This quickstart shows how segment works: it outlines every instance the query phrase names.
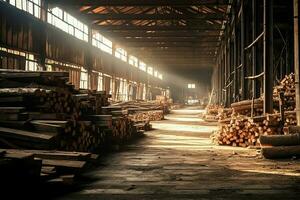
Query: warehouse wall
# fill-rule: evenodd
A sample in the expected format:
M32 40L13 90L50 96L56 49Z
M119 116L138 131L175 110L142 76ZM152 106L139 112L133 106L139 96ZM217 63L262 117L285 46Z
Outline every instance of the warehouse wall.
M113 79L114 83L118 79L125 79L128 90L139 90L139 84L144 84L147 89L148 93L144 95L140 95L135 98L144 96L150 98L150 92L159 88L161 92L166 86L164 82L156 77L152 76L145 72L109 54L104 52L88 43L78 39L37 18L4 2L0 2L0 18L1 22L0 26L0 52L1 58L0 67L12 69L26 69L25 60L35 62L36 68L30 70L37 70L41 68L51 70L70 71L70 79L78 88L80 85L80 77L82 69L87 71L88 77L87 87L91 89L97 89L98 79L99 72L107 77L102 77L103 82L102 84L106 90L116 92L118 88L111 90L110 85L106 79ZM117 96L115 93L113 96Z
M218 52L218 58L216 62L217 65L212 78L212 83L216 91L214 102L228 106L233 102L260 97L264 93L263 89L264 75L260 75L264 72L263 65L264 59L267 59L271 56L264 56L263 47L264 42L263 37L259 37L263 32L264 28L263 19L264 13L263 8L263 1L255 0L251 1L236 1L230 14L228 22L225 27L224 34L221 45ZM279 1L274 1L274 6L272 7L273 17L272 40L273 48L272 59L273 63L272 79L274 85L286 75L294 71L293 28L293 0ZM268 47L267 49L272 49Z

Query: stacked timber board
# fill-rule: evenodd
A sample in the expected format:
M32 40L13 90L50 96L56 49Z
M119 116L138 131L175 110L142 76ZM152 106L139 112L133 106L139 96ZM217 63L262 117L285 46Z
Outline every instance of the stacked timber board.
M98 156L90 153L78 152L71 152L48 150L31 150L9 149L0 149L0 174L1 178L0 183L2 185L9 183L31 182L30 183L41 181L50 182L60 182L68 184L72 184L75 177L85 169L89 163L98 158Z
M109 106L103 108L105 114L111 114L114 116L127 115L130 120L134 122L134 126L139 130L142 131L146 131L151 130L151 126L150 121L157 121L162 120L164 119L164 115L168 109L164 108L166 107L160 103L156 101L149 101L138 100L134 101L128 101L124 102L114 103Z

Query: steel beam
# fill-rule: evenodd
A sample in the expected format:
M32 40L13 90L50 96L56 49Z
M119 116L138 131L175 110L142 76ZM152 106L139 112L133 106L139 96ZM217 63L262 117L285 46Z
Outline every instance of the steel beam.
M237 40L236 23L237 25L236 18L236 13L234 8L233 10L233 18L234 16L233 23L233 60L234 72L233 76L234 82L234 101L235 103L238 99L238 93L239 95L238 86L238 80L237 76L238 70L237 51Z
M156 31L152 33L148 33L145 31L129 31L125 32L121 32L111 33L113 38L117 39L121 38L120 39L128 37L132 37L147 38L149 37L154 38L192 38L196 37L213 38L219 37L222 35L219 33L211 32L205 33L207 32L189 31L188 32L182 31L178 31L158 32Z
M139 30L146 31L172 31L181 30L185 31L194 30L201 30L205 31L209 30L214 31L222 31L221 25L195 25L191 26L177 25L179 26L173 25L170 26L166 25L154 25L150 26L134 25L95 25L94 24L93 29L101 31L107 30L112 31L125 31L123 30L131 31L135 31Z
M166 43L175 42L180 42L178 43L187 42L192 42L201 43L199 42L208 43L217 43L221 41L216 37L213 38L213 37L208 38L204 37L199 38L195 37L163 37L159 38L157 37L153 38L147 37L138 37L136 38L113 38L116 40L125 43L136 43L143 42L141 43L150 42L154 43L159 42L168 42Z
M245 100L246 98L246 90L245 77L246 73L245 58L245 24L245 17L244 4L244 0L242 0L241 3L241 63L242 67L241 72L241 100Z
M98 13L88 13L84 15L92 20L103 20L101 21L108 20L184 20L189 21L202 22L200 21L206 22L209 20L225 20L226 16L223 15L225 14L205 13L201 13L194 15L174 14L159 14L155 13L149 14L136 14L116 13L104 13L106 14Z
M271 113L273 113L273 0L264 0L264 49L263 65L264 71L264 114Z
M252 0L252 41L254 41L258 35L258 19L257 15L258 9L258 4L257 0ZM257 44L256 44L252 46L252 74L253 76L257 74L258 70L257 69L258 65L257 60L257 48L258 50ZM257 80L253 80L252 83L252 93L254 98L258 98L259 96L259 89L257 86Z
M300 78L300 69L299 48L299 25L299 0L294 0L294 65L296 88L296 109L297 125L300 126L300 84L299 82Z
M48 0L51 4L63 6L104 6L111 7L115 6L120 7L137 6L141 7L142 6L149 6L153 7L158 6L177 6L181 7L192 6L226 6L230 5L227 0L200 0L202 1L196 0L188 0L190 1L184 0L136 0L83 0L52 0Z

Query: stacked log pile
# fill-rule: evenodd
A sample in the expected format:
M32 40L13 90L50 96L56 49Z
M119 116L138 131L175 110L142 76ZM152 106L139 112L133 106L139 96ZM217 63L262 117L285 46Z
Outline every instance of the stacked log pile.
M137 121L159 121L164 119L164 116L163 111L159 110L154 110L152 111L142 111L134 113L135 114L130 114L129 116L132 120Z
M176 103L172 103L170 106L170 110L177 110L183 107L183 104Z
M224 123L226 124L230 122L232 114L233 114L233 112L232 108L224 108L220 107L218 110L218 116L217 114L219 124L220 123Z
M156 101L155 99L154 103L159 104L162 108L164 114L169 114L170 112L170 106L173 102L173 100L171 99L169 99L165 96L161 95L157 95L156 97Z
M279 83L279 84L275 86L273 91L274 105L279 104L280 98L281 93L282 95L282 101L284 111L293 111L295 108L295 76L292 72L290 75L286 75Z
M138 130L134 130L134 132L138 131L138 133L146 131L151 130L151 126L150 121L156 121L163 120L164 118L165 110L164 106L163 106L155 101L147 101L137 100L135 101L130 101L114 103L109 106L105 107L103 107L103 110L104 114L111 114L117 117L124 117L124 116L128 117L132 122L133 120L133 126ZM132 129L132 126L128 127L126 128ZM124 128L122 128L118 130L122 130Z
M203 117L204 120L208 122L217 122L219 119L219 115L218 117L219 111L219 109L222 108L223 108L223 107L213 104L209 104L211 105L207 105L205 115Z
M120 119L113 120L113 116L119 113L111 113L105 116L104 108L109 105L108 100L109 96L104 92L100 92L84 90L75 90L73 86L67 83L68 77L68 73L62 72L23 72L0 71L1 84L0 93L0 128L1 126L0 142L4 147L17 148L56 149L70 151L76 151L93 152L102 149L113 129L119 131L119 134L113 134L120 140L130 137L134 135L134 128L127 128L132 126L130 120L125 116Z
M212 139L215 144L236 146L245 147L252 145L256 145L259 135L264 133L265 130L256 123L252 121L247 117L243 116L236 116L231 119L230 123L225 125L221 126L220 130L215 133L212 135Z
M259 116L263 114L263 100L261 99L257 99L253 100L246 100L234 103L231 104L231 108L233 109L233 113L246 116L251 116L251 111L254 117L255 116ZM252 109L253 107L253 111Z
M253 143L246 143L241 145L237 143L236 138L244 137L245 132L247 132L247 135L253 135L253 130L255 133L255 140L256 142L259 136L284 134L288 134L288 126L296 126L295 99L295 77L293 73L284 77L282 81L280 81L278 85L274 86L273 95L273 99L275 108L274 110L274 114L269 114L265 116L262 116L263 110L263 99L248 100L242 101L236 103L230 104L233 111L231 120L226 119L218 121L226 124L221 126L219 131L214 134L212 138L215 143L228 145L239 146L257 145L259 142ZM246 127L245 123L250 123L252 124L250 130L244 128ZM242 125L236 129L236 120ZM280 112L280 107L281 105L283 116L283 121ZM236 119L244 119L241 121ZM255 117L248 118L252 116Z

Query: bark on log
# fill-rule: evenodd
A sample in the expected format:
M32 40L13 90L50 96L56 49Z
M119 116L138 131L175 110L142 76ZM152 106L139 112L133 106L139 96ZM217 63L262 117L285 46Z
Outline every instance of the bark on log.
M260 143L263 147L265 145L278 146L287 146L300 145L300 134L296 134L292 135L261 135L260 138Z
M284 146L270 147L266 147L262 148L261 152L264 157L267 158L271 159L272 158L290 158L294 156L300 156L300 145L295 145L297 146Z

